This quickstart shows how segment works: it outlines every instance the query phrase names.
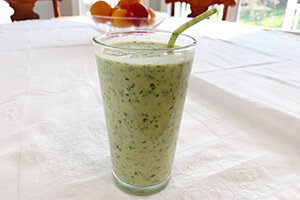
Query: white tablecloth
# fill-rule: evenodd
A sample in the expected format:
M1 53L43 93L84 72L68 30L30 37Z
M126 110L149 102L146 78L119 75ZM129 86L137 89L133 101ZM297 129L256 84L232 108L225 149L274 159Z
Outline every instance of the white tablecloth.
M87 18L78 18L74 20L36 20L0 25L0 200L62 200L169 199L211 199L240 200L244 199L283 200L300 200L300 37L232 23L206 20L186 31L197 38L198 45L190 82L171 180L167 188L155 195L143 197L130 195L118 189L113 183L109 151L95 60L91 38L100 32ZM159 29L172 30L186 19L166 19Z

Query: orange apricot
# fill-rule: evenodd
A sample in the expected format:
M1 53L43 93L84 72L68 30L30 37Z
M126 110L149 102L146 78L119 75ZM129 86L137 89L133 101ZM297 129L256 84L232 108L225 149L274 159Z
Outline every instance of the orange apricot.
M120 9L121 9L121 7L117 5L114 7L113 6L112 13L117 10Z
M107 2L100 0L102 1L98 1L93 4L92 5L90 9L90 13L97 22L104 23L108 21L110 19L106 18L109 17L112 13L112 8ZM97 15L95 16L92 15ZM102 16L104 17L101 17Z
M130 21L126 19L126 15L127 11L126 9L118 9L114 11L111 16L112 17L111 20L111 24L116 27L122 27L120 28L129 27L132 25Z
M148 7L148 11L150 15L150 19L149 19L147 23L146 21L146 25L150 25L154 24L156 19L156 15L153 9L149 8Z

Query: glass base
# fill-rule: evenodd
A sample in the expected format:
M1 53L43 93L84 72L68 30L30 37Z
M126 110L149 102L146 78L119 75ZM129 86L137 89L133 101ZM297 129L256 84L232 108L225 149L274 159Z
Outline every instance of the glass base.
M117 186L124 191L129 193L131 194L143 196L148 195L154 194L161 191L162 190L166 187L170 179L170 175L167 179L160 183L155 185L142 187L131 185L124 182L118 178L114 172L113 171L114 180Z

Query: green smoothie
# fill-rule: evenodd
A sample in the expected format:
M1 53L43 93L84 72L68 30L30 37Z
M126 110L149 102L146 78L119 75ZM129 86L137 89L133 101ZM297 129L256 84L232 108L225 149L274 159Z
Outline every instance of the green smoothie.
M182 114L192 63L192 58L187 60L179 54L175 55L171 52L161 58L162 60L148 62L150 52L146 52L138 57L132 54L132 59L124 59L121 55L118 60L114 56L104 55L106 56L97 55L98 70L99 74L102 95L104 103L105 115L110 145L110 149L114 172L117 177L124 182L136 186L148 186L155 185L164 181L170 176ZM152 43L118 43L117 46L143 48L160 48L166 44Z
M178 135L189 79L196 46L196 39L186 35L180 35L177 39L175 47L170 48L166 46L172 33L161 31L140 31L134 31L109 33L100 35L93 38L101 89L112 162L114 179L118 187L130 193L141 195L148 195L161 191L168 183L171 173Z

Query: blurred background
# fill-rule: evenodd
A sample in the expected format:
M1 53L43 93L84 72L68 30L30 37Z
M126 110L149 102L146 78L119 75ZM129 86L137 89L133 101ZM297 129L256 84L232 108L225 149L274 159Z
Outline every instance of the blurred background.
M289 31L300 31L300 25L299 15L300 11L300 0L237 0L237 5L233 7L229 7L227 18L228 21L274 29ZM58 2L60 9L61 16L69 16L86 15L90 7L96 0L63 0L62 2ZM48 0L38 0L35 5L34 11L39 14L41 19L46 19L53 18L54 16L52 8L52 1ZM0 0L0 23L11 23L10 17L13 13L13 11L5 0ZM170 13L170 5L166 5L165 0L144 0L143 3L155 10ZM181 4L179 3L175 5L176 15L174 16L179 17L187 16L190 12L190 8L188 4ZM105 0L113 6L117 4L118 0ZM213 19L220 20L217 16Z

